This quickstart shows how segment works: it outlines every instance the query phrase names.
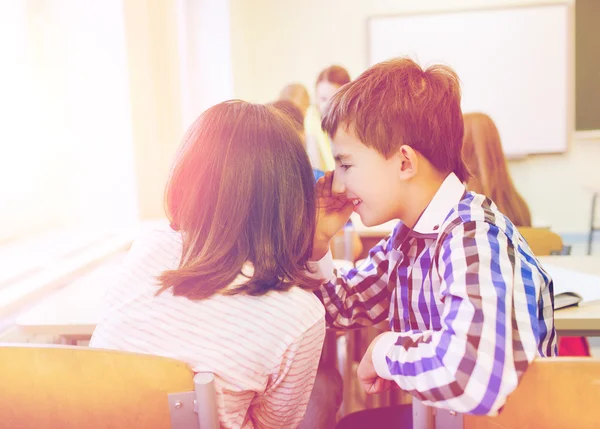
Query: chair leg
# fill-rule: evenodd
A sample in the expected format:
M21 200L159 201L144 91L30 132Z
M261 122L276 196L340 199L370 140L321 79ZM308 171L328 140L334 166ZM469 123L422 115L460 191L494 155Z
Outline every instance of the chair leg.
M354 376L352 369L352 363L351 344L350 337L353 332L348 332L337 338L337 365L343 381L343 386L342 403L338 411L338 417L341 418L350 412L352 403L354 398L352 396L352 388Z
M216 379L212 373L201 373L194 375L194 381L196 401L196 409L198 417L199 428L204 429L218 429L219 427L218 410L216 400L216 393L214 381Z

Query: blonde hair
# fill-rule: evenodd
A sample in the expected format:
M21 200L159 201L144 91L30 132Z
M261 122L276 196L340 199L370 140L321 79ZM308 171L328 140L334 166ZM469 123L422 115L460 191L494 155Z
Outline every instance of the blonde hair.
M469 113L463 115L464 121L464 127L463 158L473 177L467 183L467 189L488 196L508 218L517 226L531 226L531 214L525 201L516 189L509 173L507 163L504 155L498 130L492 119L483 113Z

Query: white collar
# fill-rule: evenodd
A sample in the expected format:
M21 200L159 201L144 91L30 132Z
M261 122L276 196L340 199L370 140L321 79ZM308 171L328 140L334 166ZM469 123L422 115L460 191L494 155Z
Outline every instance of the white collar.
M422 234L437 234L441 225L449 213L458 203L462 198L466 188L454 173L450 173L445 179L430 202L421 215L412 231Z

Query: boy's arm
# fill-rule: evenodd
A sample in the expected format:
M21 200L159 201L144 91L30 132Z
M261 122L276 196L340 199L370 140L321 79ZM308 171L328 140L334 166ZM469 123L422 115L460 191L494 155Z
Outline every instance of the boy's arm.
M507 396L516 388L518 380L537 353L537 307L528 309L530 314L514 314L513 299L525 299L525 295L534 295L531 301L536 302L535 280L524 278L515 285L516 260L515 250L505 234L495 226L482 222L468 222L455 228L443 242L437 260L443 298L442 329L438 331L395 333L390 332L382 335L375 341L371 357L374 371L379 377L396 381L399 386L427 404L457 411L475 414L495 414L505 402ZM513 288L523 289L517 298L513 294Z
M384 239L376 246L372 248L367 259L357 268L350 270L346 275L334 270L330 252L318 262L319 274L327 281L315 292L326 308L326 320L328 326L342 329L348 329L374 325L384 320L388 317L390 301L390 296L395 285L390 283L388 274L390 261L389 261L392 239Z

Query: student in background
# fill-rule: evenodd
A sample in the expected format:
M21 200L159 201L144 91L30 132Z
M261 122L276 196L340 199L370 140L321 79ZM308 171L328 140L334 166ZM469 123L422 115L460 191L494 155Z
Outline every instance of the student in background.
M317 293L325 306L327 325L341 329L352 329L389 320L391 332L382 333L370 344L356 372L366 393L379 393L395 383L424 403L457 412L483 415L497 413L516 386L533 359L557 354L550 279L516 229L487 197L465 190L468 171L462 160L463 126L459 80L453 69L437 65L424 70L412 60L404 58L378 63L333 95L323 121L323 128L332 138L336 169L317 182L318 218L312 260L317 261L325 281ZM328 243L355 210L367 227L400 218L392 234L371 250L367 259L357 268L345 273L333 270ZM399 406L392 410L376 409L345 417L339 426L345 428L383 427L412 428L411 407Z
M469 113L463 115L465 130L463 145L463 158L473 176L467 181L467 189L488 196L498 207L516 226L528 227L532 226L530 211L525 201L518 192L510 176L506 159L504 155L498 130L494 122L488 115L481 113ZM559 356L590 356L589 343L585 337L564 337L559 337Z
M196 372L205 371L215 373L219 419L222 428L296 428L303 418L314 382L325 333L323 306L312 291L319 285L307 272L316 216L314 179L303 142L286 117L274 108L229 100L205 111L190 128L175 159L166 190L165 204L169 220L136 241L123 264L118 278L108 291L107 309L93 335L90 346L168 356L184 361Z
M496 126L490 117L482 113L469 113L463 115L464 123L463 158L472 176L466 183L467 189L489 197L508 218L517 226L531 227L531 215L527 204L517 190L511 178L503 151L499 134Z
M350 82L350 76L346 69L338 65L333 65L321 71L318 76L315 89L316 93L316 101L315 105L309 107L306 112L305 124L307 148L313 167L322 171L331 170L336 166L331 155L330 140L326 133L321 130L321 119L331 97L344 85Z
M278 100L269 104L278 109L287 115L291 120L294 127L301 136L303 142L306 144L306 138L304 126L304 122L305 118L301 110L296 104L289 100ZM316 182L319 178L324 176L324 171L317 168L313 168L313 172Z
M299 108L301 113L304 118L306 112L310 105L310 98L309 94L307 90L302 84L296 83L292 83L283 88L278 99L290 101Z
M278 100L270 104L287 115L291 120L296 130L301 134L303 141L305 134L304 127L303 128L304 118L301 111L291 101L285 100ZM351 231L352 261L356 260L361 255L363 248L362 242L356 231ZM333 257L336 259L345 259L344 251L338 251L336 246L332 244ZM345 231L340 231L335 238L336 242L341 242L345 244ZM313 173L315 177L315 181L324 176L324 172L317 169L313 169ZM351 221L348 222L352 225Z
M304 115L302 111L295 103L290 100L284 99L280 99L276 101L269 104L283 113L290 119L294 128L300 135L303 142L304 142L305 133L303 125L304 121Z

